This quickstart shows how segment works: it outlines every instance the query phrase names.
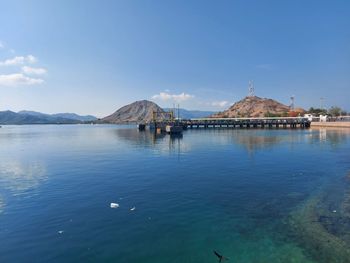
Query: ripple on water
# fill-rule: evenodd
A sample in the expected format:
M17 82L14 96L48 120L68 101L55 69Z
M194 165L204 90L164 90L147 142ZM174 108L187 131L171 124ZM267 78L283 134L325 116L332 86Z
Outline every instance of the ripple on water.
M0 262L25 262L29 259L35 262L141 262L145 263L184 262L217 262L213 249L230 258L230 262L250 263L263 262L345 262L346 255L339 246L348 240L345 234L350 202L329 193L345 193L338 183L320 195L314 194L326 183L335 181L349 166L346 157L349 153L349 135L313 130L211 130L185 131L183 138L171 138L165 135L157 136L147 132L141 133L133 128L101 125L89 126L32 126L14 127L0 132L0 188L0 209L5 210L0 216L0 240L6 240L0 247ZM110 202L120 203L119 209L110 209ZM334 235L340 241L323 242ZM7 207L1 205L5 198ZM334 243L339 248L333 249ZM135 211L129 211L135 206Z

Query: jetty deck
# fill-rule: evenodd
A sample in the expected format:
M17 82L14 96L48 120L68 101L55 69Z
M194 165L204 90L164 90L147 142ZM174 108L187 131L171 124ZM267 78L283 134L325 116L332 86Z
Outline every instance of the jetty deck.
M268 117L264 118L206 118L190 119L186 120L184 119L175 121L176 125L181 125L185 129L194 129L221 128L281 128L309 128L311 123L308 118L298 117ZM152 124L156 127L160 127L161 128L172 124L168 121L160 121Z
M183 120L182 123L189 128L251 128L277 128L281 127L286 128L310 128L310 122L307 118L297 117L291 117L279 118L271 117L269 118L214 118L203 118L199 119Z

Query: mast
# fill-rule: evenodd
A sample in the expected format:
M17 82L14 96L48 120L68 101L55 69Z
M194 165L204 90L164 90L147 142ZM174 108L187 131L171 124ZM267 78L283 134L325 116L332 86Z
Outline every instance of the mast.
M248 95L249 97L253 97L254 95L254 91L255 91L254 87L254 83L253 80L250 80L248 83Z

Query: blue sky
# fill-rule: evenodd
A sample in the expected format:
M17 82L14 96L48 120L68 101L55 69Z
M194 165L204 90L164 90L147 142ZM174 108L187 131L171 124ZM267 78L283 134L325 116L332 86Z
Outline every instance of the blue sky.
M254 80L256 96L273 98L289 105L290 95L295 95L296 105L307 108L320 105L320 98L323 97L325 106L338 105L350 111L350 1L294 0L290 1L248 0L234 1L148 1L102 1L23 1L9 0L0 2L0 110L33 110L50 113L61 112L74 112L82 114L93 114L101 117L111 113L121 106L140 99L150 99L165 107L171 107L174 102L187 109L222 110L248 94L248 80Z

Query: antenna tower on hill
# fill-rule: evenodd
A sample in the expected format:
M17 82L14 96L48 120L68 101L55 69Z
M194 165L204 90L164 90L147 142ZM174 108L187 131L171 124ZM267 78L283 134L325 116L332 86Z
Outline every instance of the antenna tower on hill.
M290 107L290 108L293 112L295 105L295 96L294 95L290 97L291 102Z
M248 91L249 91L248 95L249 97L253 97L254 95L254 90L255 92L254 88L254 84L252 80L250 80L248 84Z

